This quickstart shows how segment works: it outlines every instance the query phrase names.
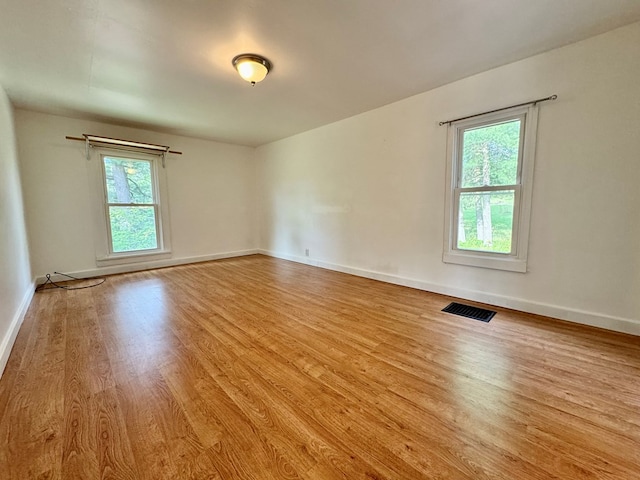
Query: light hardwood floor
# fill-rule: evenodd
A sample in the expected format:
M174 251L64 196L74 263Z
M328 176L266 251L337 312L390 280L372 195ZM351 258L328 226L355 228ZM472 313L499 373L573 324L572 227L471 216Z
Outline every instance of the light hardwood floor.
M101 287L74 291L54 290L36 293L0 383L0 478L5 479L306 479L640 479L640 338L501 309L489 324L439 312L451 298L261 256L246 257L109 277Z

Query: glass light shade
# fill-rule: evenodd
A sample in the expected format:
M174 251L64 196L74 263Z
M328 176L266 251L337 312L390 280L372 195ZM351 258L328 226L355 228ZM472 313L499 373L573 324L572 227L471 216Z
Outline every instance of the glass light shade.
M243 54L235 56L232 63L242 78L254 85L264 79L271 69L271 63L265 58L256 54Z
M240 61L237 65L237 69L241 77L247 81L253 83L262 81L266 76L268 72L267 68L262 64L249 59Z

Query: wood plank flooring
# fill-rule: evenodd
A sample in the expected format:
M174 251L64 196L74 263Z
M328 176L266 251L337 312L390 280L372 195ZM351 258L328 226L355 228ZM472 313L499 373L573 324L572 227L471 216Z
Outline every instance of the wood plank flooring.
M425 479L640 479L640 338L501 309L489 324L440 312L450 298L262 256L251 256L110 277L99 287L74 291L52 290L36 293L0 383L0 478L5 479Z

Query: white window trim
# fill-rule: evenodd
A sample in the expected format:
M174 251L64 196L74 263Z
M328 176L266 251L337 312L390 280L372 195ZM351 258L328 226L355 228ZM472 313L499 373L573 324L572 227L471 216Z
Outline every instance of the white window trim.
M166 172L161 164L162 158L157 155L134 151L125 151L118 149L96 148L89 163L90 179L92 189L95 193L93 200L93 220L94 240L96 255L96 266L100 267L133 263L153 261L171 257L170 225L168 205ZM157 230L158 248L131 252L113 252L110 240L110 225L107 212L108 206L103 157L128 158L136 160L143 160L151 162L154 187L157 221Z
M533 179L537 128L538 108L535 104L488 114L452 123L448 126L446 182L444 243L443 262L471 266L503 270L523 273L527 271L527 265ZM460 132L470 127L513 119L518 117L524 118L523 138L518 175L520 183L515 186L507 186L507 190L514 190L515 200L513 242L514 250L509 254L457 249L457 232L458 200L461 188L456 192L461 167L458 155L462 140ZM504 190L505 186L486 187L487 190Z

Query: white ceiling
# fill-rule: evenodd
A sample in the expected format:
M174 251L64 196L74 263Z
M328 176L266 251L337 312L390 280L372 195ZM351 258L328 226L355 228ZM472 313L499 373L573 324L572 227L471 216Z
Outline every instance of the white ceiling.
M640 0L0 0L0 82L16 107L93 119L167 132L255 146L279 139L387 104L485 70L598 34L640 20ZM275 65L265 81L253 87L241 79L230 64L234 55L247 52L263 54Z

